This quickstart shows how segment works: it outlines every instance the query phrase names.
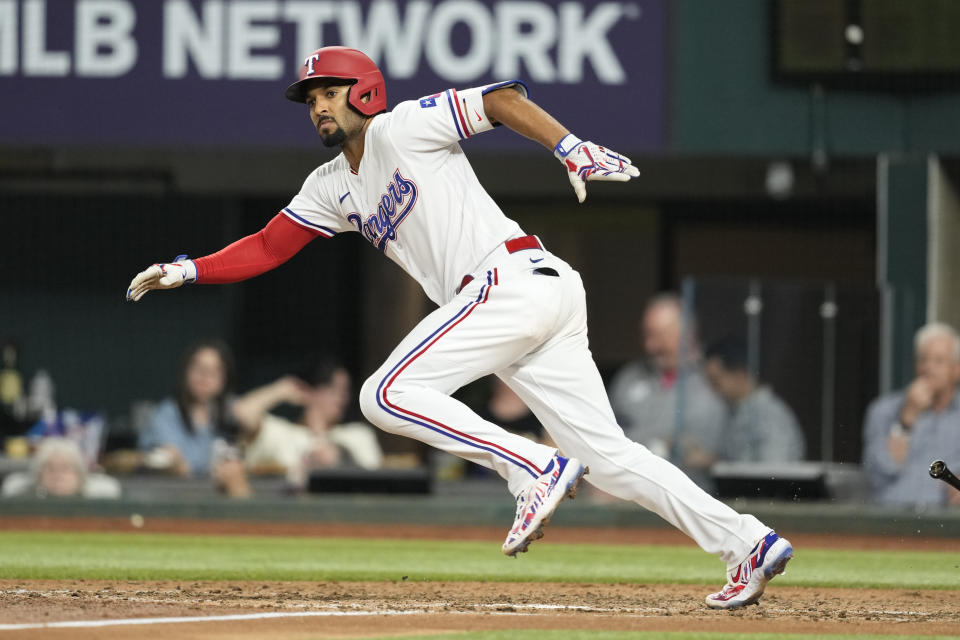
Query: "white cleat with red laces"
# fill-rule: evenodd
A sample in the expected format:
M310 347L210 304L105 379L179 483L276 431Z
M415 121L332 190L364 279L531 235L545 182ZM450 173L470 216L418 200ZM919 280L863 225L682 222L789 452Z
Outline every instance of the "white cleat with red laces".
M517 553L526 552L530 544L543 536L543 527L547 525L551 516L564 497L574 498L581 478L589 471L576 458L566 458L556 453L541 475L523 492L517 498L517 511L514 523L502 547L503 553L514 558Z
M793 548L789 541L770 531L753 549L748 555L746 559L727 572L728 582L721 591L707 596L705 600L708 607L716 609L733 609L756 603L763 593L766 585L774 576L784 573L786 565L793 556Z

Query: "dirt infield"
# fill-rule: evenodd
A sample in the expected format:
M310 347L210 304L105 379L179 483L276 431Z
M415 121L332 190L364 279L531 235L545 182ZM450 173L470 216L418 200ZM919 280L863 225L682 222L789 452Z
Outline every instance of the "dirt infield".
M425 582L233 582L0 580L0 638L61 639L176 638L275 638L280 640L393 636L490 629L567 629L797 633L954 635L960 627L960 591L819 589L779 586L774 581L759 605L735 612L712 612L701 603L704 595L720 585L664 585ZM197 520L148 520L135 529L127 519L3 518L0 529L175 532L192 533L430 538L491 540L499 545L500 529L408 526L398 527L284 523L251 523ZM959 540L789 535L796 544L811 548L874 548L960 551ZM648 544L691 544L679 533L669 530L555 528L548 533L552 541ZM137 625L57 628L9 628L13 625L35 625L54 622L184 617L199 618L259 615L290 616L264 619L234 619Z
M14 623L40 623L53 621L216 616L272 612L310 612L317 616L273 619L85 628L0 630L0 638L153 638L222 637L245 638L338 638L464 630L532 628L547 629L662 630L788 633L954 634L960 626L960 592L782 588L771 585L760 605L734 612L711 611L700 603L709 586L510 583L390 582L345 583L341 582L272 583L61 581L0 581L0 625Z

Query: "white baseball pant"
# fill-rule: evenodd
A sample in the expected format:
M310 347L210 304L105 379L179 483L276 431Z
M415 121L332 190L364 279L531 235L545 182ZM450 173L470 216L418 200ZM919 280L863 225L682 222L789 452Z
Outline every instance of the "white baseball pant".
M637 503L663 517L698 543L705 551L719 555L728 565L741 561L769 529L753 516L740 514L703 491L678 468L627 438L616 422L601 378L588 347L584 288L579 274L562 260L542 249L537 241L537 247L510 253L502 244L473 275L473 279L451 300L421 321L362 386L360 401L365 417L383 430L415 439L494 470L506 479L510 491L516 496L539 474L555 451L484 420L449 394L472 381L494 372L524 400L565 455L575 457L591 469L585 479L607 493Z

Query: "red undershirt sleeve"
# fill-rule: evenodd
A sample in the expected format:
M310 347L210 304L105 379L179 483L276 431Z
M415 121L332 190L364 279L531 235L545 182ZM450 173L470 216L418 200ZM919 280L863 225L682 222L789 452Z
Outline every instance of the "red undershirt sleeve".
M317 231L301 226L282 213L278 213L261 231L236 241L218 252L194 260L197 270L196 282L204 284L220 284L237 282L251 278L275 268L288 260L312 240L321 234Z

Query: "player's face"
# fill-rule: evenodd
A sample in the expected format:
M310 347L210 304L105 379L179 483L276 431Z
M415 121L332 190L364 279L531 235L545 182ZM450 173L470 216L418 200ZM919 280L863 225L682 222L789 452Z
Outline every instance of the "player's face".
M351 84L320 84L308 91L306 101L312 121L325 146L332 147L341 145L362 128L363 118L349 108L347 100Z

